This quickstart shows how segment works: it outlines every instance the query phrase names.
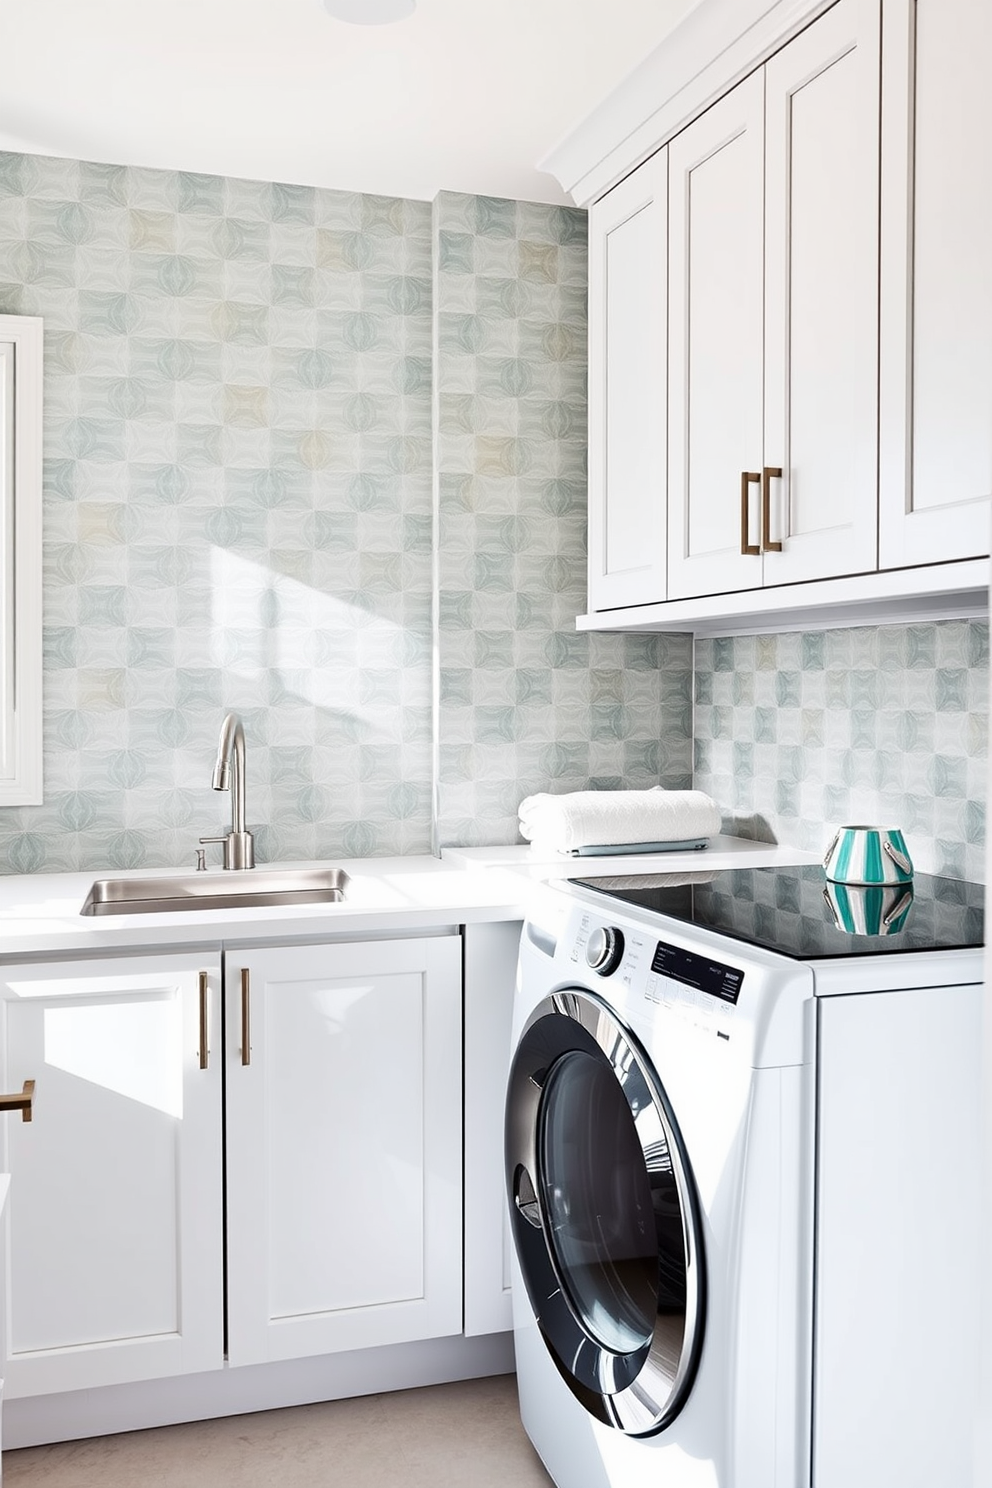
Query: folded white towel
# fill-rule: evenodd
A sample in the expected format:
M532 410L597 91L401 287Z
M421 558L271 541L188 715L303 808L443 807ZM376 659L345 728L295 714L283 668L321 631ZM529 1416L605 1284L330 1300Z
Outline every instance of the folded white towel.
M582 791L556 795L541 793L525 798L519 806L520 831L525 840L564 852L592 845L677 841L715 835L720 829L721 813L714 800L701 791L669 791L658 787L641 791Z

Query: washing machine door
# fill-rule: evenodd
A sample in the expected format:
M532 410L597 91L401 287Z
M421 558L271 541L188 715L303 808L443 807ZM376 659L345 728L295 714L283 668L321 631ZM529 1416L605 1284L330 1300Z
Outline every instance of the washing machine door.
M518 1260L533 1312L551 1356L571 1390L593 1416L629 1434L642 1437L662 1430L674 1420L689 1394L701 1348L704 1317L704 1281L699 1210L686 1153L669 1102L645 1051L608 1005L591 992L578 988L553 994L537 1007L523 1030L511 1067L506 1106L506 1173L511 1222Z

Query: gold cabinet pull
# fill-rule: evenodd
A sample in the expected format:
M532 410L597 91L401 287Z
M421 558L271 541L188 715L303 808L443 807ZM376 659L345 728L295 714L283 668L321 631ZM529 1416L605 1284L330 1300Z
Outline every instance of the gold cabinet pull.
M200 970L199 975L199 1068L205 1071L208 1067L209 1052L208 1041L208 973Z
M757 472L741 471L741 556L759 555L761 551L760 545L754 545L749 542L749 488L752 483L759 484L761 479Z
M0 1111L20 1111L23 1123L32 1121L33 1113L32 1109L35 1087L35 1082L32 1078L24 1081L22 1093L0 1095Z
M764 552L780 552L784 549L781 541L770 541L770 483L772 479L781 479L783 474L782 468L776 467L764 467L761 476L762 508L762 543Z
M242 1066L248 1066L250 1062L250 969L246 967L241 969L241 1015L242 1031L241 1062Z

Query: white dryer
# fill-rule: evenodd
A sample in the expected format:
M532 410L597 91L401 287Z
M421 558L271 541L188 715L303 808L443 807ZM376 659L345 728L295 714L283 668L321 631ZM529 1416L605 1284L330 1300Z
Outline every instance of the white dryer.
M886 1250L905 1222L919 1227L924 1248L936 1230L918 1196L890 1193L864 1206L877 1235L860 1225L859 1190L880 1160L877 1133L849 1166L841 1153L854 1121L873 1122L872 1083L858 1092L858 1058L837 1057L838 1085L817 1050L857 1043L859 1025L848 1018L851 997L863 996L874 1020L871 1046L877 1072L904 999L885 995L913 990L911 1021L943 991L953 1012L959 1066L953 1074L962 1096L955 1109L921 1119L919 1069L885 1070L886 1142L916 1113L913 1147L923 1165L978 1105L977 1073L966 1070L981 971L981 930L981 890L918 879L912 913L900 915L900 936L848 936L837 927L817 868L730 870L680 883L661 878L592 879L544 889L523 930L506 1119L506 1177L515 1255L513 1303L520 1404L525 1427L559 1488L810 1488L967 1488L965 1449L947 1441L957 1426L967 1430L974 1342L952 1304L900 1320L898 1307L878 1315L916 1348L939 1350L951 1385L937 1388L935 1421L906 1420L905 1439L892 1448L890 1424L914 1406L912 1376L896 1366L891 1390L877 1375L900 1338L859 1337L857 1311L871 1308ZM847 1447L836 1450L838 1416L853 1417L862 1371L872 1380L871 1409L845 1423ZM963 1141L950 1165L956 1188L977 1161L977 1119L974 1151ZM894 1038L901 1057L931 1056L932 1020L921 1052L914 1032ZM831 1213L818 1212L817 1162L829 1167ZM822 1005L838 995L848 1007L824 1036ZM830 1317L816 1315L820 1296L829 1299ZM843 1084L852 1084L852 1118Z

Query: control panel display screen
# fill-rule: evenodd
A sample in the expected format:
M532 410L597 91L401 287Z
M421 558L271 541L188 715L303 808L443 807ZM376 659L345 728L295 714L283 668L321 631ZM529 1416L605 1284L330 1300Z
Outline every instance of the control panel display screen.
M690 987L697 988L726 1002L737 1004L744 976L743 971L718 962L706 956L692 953L659 941L652 962L652 972L661 974Z

